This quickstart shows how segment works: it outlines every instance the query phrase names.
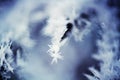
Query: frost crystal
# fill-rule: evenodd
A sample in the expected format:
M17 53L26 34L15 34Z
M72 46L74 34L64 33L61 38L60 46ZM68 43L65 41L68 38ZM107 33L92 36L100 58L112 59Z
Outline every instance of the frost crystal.
M12 51L11 51L10 47L12 43L9 39L7 42L2 42L0 45L0 67L6 65L7 66L7 70L11 71L12 73L13 71L13 67L9 64L12 62L9 62L13 60L9 60L8 62L8 58L7 60L5 56L8 54L9 55L12 55ZM10 56L10 57L11 57L12 56Z
M52 53L49 55L53 58L51 64L59 62L58 61L58 59L63 59L63 56L61 56L61 53Z
M120 61L118 57L118 51L119 53L118 44L118 40L117 38L119 35L116 30L112 29L108 29L108 27L105 28L105 26L101 29L103 29L103 33L99 34L102 36L102 40L97 40L98 52L98 54L92 56L95 58L95 59L101 61L100 67L100 71L99 71L92 67L88 69L95 75L93 76L91 76L87 74L84 75L90 80L118 80L120 77L120 73L119 75L120 69Z

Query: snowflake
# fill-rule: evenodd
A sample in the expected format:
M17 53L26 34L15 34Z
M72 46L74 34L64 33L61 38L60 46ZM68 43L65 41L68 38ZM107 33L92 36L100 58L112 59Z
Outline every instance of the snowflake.
M63 55L62 57L61 53L51 53L50 56L52 57L52 61L51 64L59 62L58 61L58 59L63 59Z

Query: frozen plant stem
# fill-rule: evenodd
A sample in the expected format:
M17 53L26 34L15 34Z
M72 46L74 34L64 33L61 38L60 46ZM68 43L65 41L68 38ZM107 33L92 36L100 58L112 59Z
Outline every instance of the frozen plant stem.
M52 37L52 42L51 43L53 44L49 45L50 50L49 48L48 52L52 58L52 60L51 64L56 63L57 63L58 59L63 59L63 57L60 52L60 48L65 44L62 42L60 42L61 38L62 37L64 32L62 32L56 31L56 32L53 38ZM57 35L62 34L59 36ZM65 30L64 29L64 31L65 31Z

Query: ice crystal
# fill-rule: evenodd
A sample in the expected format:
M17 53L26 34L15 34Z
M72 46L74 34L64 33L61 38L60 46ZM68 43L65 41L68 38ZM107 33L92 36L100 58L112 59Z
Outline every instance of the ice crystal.
M4 63L7 67L6 66L7 70L11 71L12 72L13 72L13 68L10 63L11 63L12 60L7 61L9 60L5 58L7 57L5 57L7 54L11 56L8 57L13 57L10 55L12 55L12 51L11 51L10 47L12 43L10 40L6 42L2 42L0 45L0 67L3 66L4 66ZM9 59L10 59L11 58L9 58Z
M89 69L94 75L95 76L91 76L87 74L84 75L90 80L116 80L116 79L118 80L120 77L119 70L120 72L120 59L118 57L118 51L119 53L118 44L119 44L118 41L117 37L119 37L119 36L118 32L114 29L107 29L109 28L105 26L101 28L103 29L102 32L100 32L101 37L102 35L102 40L97 40L98 52L98 54L93 55L93 59L94 57L95 59L100 61L101 62L100 65L100 71L96 70L94 67L90 67Z

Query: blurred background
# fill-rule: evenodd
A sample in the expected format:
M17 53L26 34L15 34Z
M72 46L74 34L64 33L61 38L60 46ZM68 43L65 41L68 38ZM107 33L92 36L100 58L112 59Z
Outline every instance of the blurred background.
M89 67L93 67L99 71L100 71L100 61L97 60L92 57L93 54L97 54L98 50L97 44L96 43L98 39L102 39L98 32L100 30L99 26L102 22L103 23L113 27L108 27L111 29L117 28L118 34L120 31L120 0L0 0L0 40L1 40L6 37L13 41L10 47L12 54L7 54L10 52L6 52L6 58L9 63L9 59L11 61L10 65L14 68L12 72L8 70L6 70L7 68L2 65L1 64L0 73L0 80L88 80L88 78L83 74L87 74L94 75L88 69ZM64 45L60 46L59 52L60 50L62 57L63 55L63 60L58 59L57 63L55 63L51 64L52 59L53 59L47 51L51 48L47 45L51 45L54 38L55 37L61 38L62 39L60 34L62 34ZM54 33L61 31L63 28L68 29L64 32L58 33ZM72 28L69 27L68 23L72 23ZM84 35L83 36L82 42L79 38L81 39L80 35ZM87 35L86 29L90 30ZM63 42L59 42L60 44ZM96 79L99 80L101 79Z

